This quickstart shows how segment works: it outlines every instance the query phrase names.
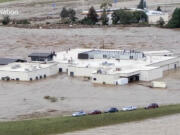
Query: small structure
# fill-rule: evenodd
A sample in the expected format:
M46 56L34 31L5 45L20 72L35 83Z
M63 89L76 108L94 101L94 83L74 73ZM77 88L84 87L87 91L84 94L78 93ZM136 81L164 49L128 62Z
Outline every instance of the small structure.
M31 57L31 60L34 61L52 61L53 60L53 56L57 55L55 53L55 52L51 53L33 53L28 56L29 57Z
M161 18L165 23L165 24L168 23L169 19L169 14L168 13L159 11L147 10L146 12L145 10L147 17L148 15L148 23L151 24L158 24Z
M4 58L0 58L0 65L7 65L11 63L18 62L28 62L26 60L18 59Z
M167 88L167 84L164 82L152 81L151 83L151 87L154 88Z

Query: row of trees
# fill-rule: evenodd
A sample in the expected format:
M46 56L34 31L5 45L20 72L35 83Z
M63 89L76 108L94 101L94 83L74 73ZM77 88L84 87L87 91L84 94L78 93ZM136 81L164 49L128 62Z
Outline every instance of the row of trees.
M134 23L147 22L147 15L142 11L133 11L133 12L128 10L120 9L121 10L114 11L114 13L112 15L113 24L129 24Z

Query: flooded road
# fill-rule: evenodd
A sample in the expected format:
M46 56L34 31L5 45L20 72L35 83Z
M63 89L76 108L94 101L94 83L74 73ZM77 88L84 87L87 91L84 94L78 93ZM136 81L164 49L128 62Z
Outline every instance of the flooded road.
M124 86L95 86L89 82L74 78L70 78L65 74L58 75L54 77L39 81L30 83L16 82L6 82L0 81L0 120L4 120L21 119L34 117L62 115L70 115L72 112L80 110L89 111L96 109L104 110L113 106L120 108L123 106L130 105L144 106L150 103L155 102L162 104L180 103L180 70L170 72L166 73L166 77L162 79L168 84L168 89L163 90L157 89L152 89L136 84L132 84ZM180 30L175 30L161 29L153 27L145 27L137 28L133 27L125 28L106 28L70 29L47 30L43 29L24 29L0 27L0 57L18 57L27 58L27 55L32 52L50 51L54 50L59 51L69 48L85 47L97 48L101 47L104 39L105 47L108 48L126 49L149 50L158 50L167 49L180 54ZM52 103L45 99L44 96L54 96L58 98L57 102Z

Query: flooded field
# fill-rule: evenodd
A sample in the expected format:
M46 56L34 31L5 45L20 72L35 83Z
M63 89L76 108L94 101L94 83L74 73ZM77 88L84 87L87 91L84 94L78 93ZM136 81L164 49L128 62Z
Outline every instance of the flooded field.
M104 110L110 107L114 106L119 108L123 106L130 105L144 106L152 102L156 102L162 104L180 103L180 87L179 83L180 79L180 70L167 72L162 80L166 82L168 86L168 89L152 89L136 84L132 84L124 86L95 86L89 82L76 78L70 78L65 74L61 74L45 80L30 83L16 82L6 82L0 81L0 120L6 120L32 118L45 116L66 115L70 115L72 112L80 110L89 111L96 109ZM146 50L154 50L167 49L179 54L180 52L180 30L175 30L161 29L153 27L142 27L137 28L133 27L123 28L99 28L77 29L60 29L56 30L34 29L24 29L5 27L0 27L0 57L10 57L27 58L27 55L32 52L51 51L53 50L58 51L70 48L85 47L97 48L101 47L104 41L106 48L129 49ZM58 98L58 101L53 103L45 99L44 96L54 96Z

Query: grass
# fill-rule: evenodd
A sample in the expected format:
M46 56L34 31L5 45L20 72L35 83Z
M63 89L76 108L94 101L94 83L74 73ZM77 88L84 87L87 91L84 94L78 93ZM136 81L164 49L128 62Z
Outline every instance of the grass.
M150 118L154 118L169 115L180 113L180 104L178 105L171 105L163 106L157 109L151 110L139 109L135 111L128 112L124 112L112 113L91 116L75 117L65 116L67 117L62 117L48 118L32 120L17 121L11 122L0 122L0 135L45 135L61 133L69 132L91 128L110 125L123 123L128 122L144 120Z
M0 3L7 2L14 1L16 0L0 0Z

